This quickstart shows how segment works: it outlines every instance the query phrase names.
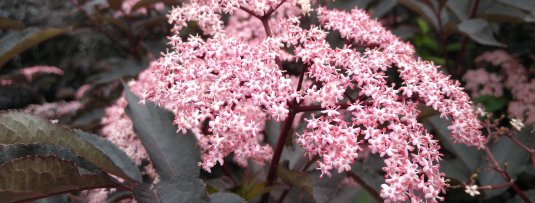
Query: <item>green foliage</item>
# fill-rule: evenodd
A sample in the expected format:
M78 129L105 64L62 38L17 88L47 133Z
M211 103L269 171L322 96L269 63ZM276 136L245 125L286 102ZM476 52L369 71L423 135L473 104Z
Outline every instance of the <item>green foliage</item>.
M238 186L230 189L230 191L238 195L247 201L250 201L269 191L270 191L274 188L270 187L266 187L266 183L264 182L258 182L256 179L256 175L254 176L250 176L245 178L243 182Z
M503 97L496 97L489 95L482 95L475 99L475 102L478 103L482 104L485 108L486 111L490 112L494 112L502 109L507 106L507 105L509 101L507 98Z
M361 202L370 203L377 202L369 193L364 190L360 190L354 198L354 201L352 202Z
M433 61L436 64L441 65L445 65L445 60L439 56L441 52L441 46L437 38L432 35L430 28L428 24L425 20L421 19L417 19L417 24L419 28L421 33L415 35L413 40L415 45L417 54L424 59Z

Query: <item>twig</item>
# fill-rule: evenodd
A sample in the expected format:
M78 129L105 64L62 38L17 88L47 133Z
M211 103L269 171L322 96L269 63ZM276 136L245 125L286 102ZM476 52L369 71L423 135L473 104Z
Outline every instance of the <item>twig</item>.
M444 29L442 25L442 17L441 19L442 9L443 7L441 3L438 7L436 12L434 12L438 22L438 30L439 38L443 54L444 61L444 65L447 69L448 67L448 62L449 58L447 48L446 46L447 38L444 34Z
M270 164L268 173L266 179L266 187L270 187L274 182L276 178L276 174L279 164L281 155L292 125L295 118L295 114L299 112L295 110L300 106L295 98L289 105L290 109L288 116L285 120L282 128L280 132L279 136L273 156ZM268 20L272 12L268 12L268 14L260 18L264 27L267 37L271 37L272 34L269 25ZM304 77L305 72L305 68L303 68L302 72L301 72L298 85L296 89L298 91L300 91ZM261 200L262 203L267 203L269 199L270 193L269 191L262 195ZM283 69L282 64L278 56L275 60L280 69ZM280 3L284 2L284 0ZM275 11L277 7L276 6Z
M244 7L240 7L240 9L246 12L252 16L253 16L260 19L262 17L258 15L253 11L249 9Z
M465 50L466 50L466 45L468 41L468 39L464 34L461 39L461 43L459 52L458 53L454 67L455 73L449 73L452 74L461 75L461 65ZM468 19L469 18L470 19L474 17L475 17L479 3L479 0L473 0L471 6L471 8Z
M519 140L515 137L516 136L511 135L506 136L508 137L516 144L523 149L529 153L534 153L535 151L535 149L530 148L525 145Z
M513 135L510 135L509 133L508 137L516 144L524 150L528 152L531 158L531 162L534 169L535 169L535 149L529 147L524 144Z
M287 118L285 119L284 124L280 132L279 136L269 168L268 174L266 178L266 187L268 187L272 186L276 178L276 172L279 165L281 155L288 136L291 129L292 124L296 114L296 110L290 110L290 112ZM262 195L261 202L263 203L267 203L269 199L270 192L268 191Z
M488 157L493 169L500 174L505 181L511 184L511 187L519 196L522 199L527 203L531 203L531 201L527 196L514 182L514 181L507 172L500 167L499 164L487 146L486 147L485 145L484 150L487 156Z
M492 190L499 189L511 186L512 184L510 182L507 182L503 183L495 185L490 185L480 186L479 185L478 190Z
M286 0L282 0L278 5L273 8L270 8L266 14L265 15L265 16L269 16L273 13L285 2L286 2Z

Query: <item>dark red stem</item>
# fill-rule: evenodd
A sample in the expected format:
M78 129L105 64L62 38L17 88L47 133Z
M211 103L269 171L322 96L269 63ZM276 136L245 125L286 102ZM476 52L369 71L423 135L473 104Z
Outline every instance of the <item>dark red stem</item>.
M275 181L277 169L279 165L281 155L284 148L285 143L288 137L294 119L297 112L295 108L299 106L297 100L293 100L289 105L290 110L288 115L284 122L283 126L281 129L275 148L274 154L273 154L269 168L268 174L266 178L266 188L271 187ZM267 14L259 18L261 21L265 30L267 38L272 36L271 30L269 26L268 20L272 12L268 12ZM261 200L262 203L266 203L269 201L270 193L269 191L262 195ZM301 73L297 90L298 91L300 90L304 76L304 68ZM275 60L280 69L283 69L282 63L278 57ZM259 17L253 13L249 13L254 16ZM247 8L241 8L244 10L247 12ZM277 7L272 10L275 10L279 7ZM283 0L281 4L285 1Z
M480 186L479 185L478 190L492 190L499 189L511 186L511 183L507 182L499 184L496 185L492 185Z
M505 170L501 168L499 164L487 146L485 146L484 150L489 159L490 163L491 165L492 163L492 168L502 176L507 183L510 183L511 188L518 194L520 198L524 200L524 202L529 203L531 203L531 201L523 191L515 184L513 179L510 176Z
M272 158L267 177L266 178L266 187L268 187L272 186L275 180L276 176L276 172L279 165L281 155L288 136L291 129L292 124L296 114L296 111L292 109L291 108L288 116L285 120L282 128L279 135L274 153ZM263 203L267 203L269 199L270 193L268 192L262 196L261 202Z
M535 168L535 149L529 147L524 144L513 135L512 135L507 136L517 145L523 149L523 150L527 151L530 155L533 168L534 170Z
M444 66L447 67L448 67L448 63L449 57L446 44L447 44L447 36L445 36L444 29L442 24L443 24L441 16L443 7L443 3L438 6L436 13L435 11L435 15L437 19L440 44L442 49L444 61Z
M466 50L466 45L468 41L468 39L464 34L461 39L461 42L460 49L457 56L454 68L455 72L456 73L449 73L451 74L455 74L458 76L462 75L461 70L461 65L465 50ZM470 19L474 17L475 17L479 3L479 0L473 0L471 5L471 9L468 18Z

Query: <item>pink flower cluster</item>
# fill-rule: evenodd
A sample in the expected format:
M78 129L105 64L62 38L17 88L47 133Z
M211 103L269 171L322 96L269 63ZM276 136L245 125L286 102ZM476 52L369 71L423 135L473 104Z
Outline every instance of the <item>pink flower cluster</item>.
M38 116L47 119L52 120L61 118L69 115L73 115L77 111L83 107L83 104L78 101L65 102L64 100L59 102L55 102L42 104L33 104L26 107L22 110L26 113Z
M147 8L141 7L143 8L138 8L135 10L133 10L136 5L137 4L141 2L142 3L143 3L142 0L124 0L121 5L122 11L124 13L118 13L118 15L122 15L127 14L127 15L134 14L146 14L147 12ZM147 7L153 8L157 10L163 10L164 6L165 5L161 2L157 2L152 5L146 6Z
M468 70L464 77L467 83L466 88L471 91L472 96L476 97L482 95L490 95L498 97L503 95L504 90L509 91L514 99L509 102L508 111L510 117L522 120L526 124L535 125L535 95L532 94L535 92L535 79L530 79L526 67L518 62L516 58L508 54L502 50L495 50L497 51L487 52L476 58L476 63L480 68L473 70ZM501 68L499 73L490 73L484 68L487 63Z
M487 72L484 68L479 68L474 70L468 70L462 78L466 81L465 88L471 91L471 96L474 98L485 95L489 95L497 97L501 97L503 94L503 86L502 81L503 79L499 74Z
M64 73L62 69L52 66L34 66L32 67L27 67L20 70L20 73L24 75L25 76L27 80L31 82L33 78L36 74L53 74L62 76Z
M0 79L0 86L8 86L14 84L14 81L9 79Z
M144 98L151 100L174 111L176 115L175 122L182 131L190 129L196 133L203 153L200 165L208 171L217 163L223 164L223 158L232 153L239 163L251 158L259 161L271 159L271 146L262 144L265 119L272 118L278 121L292 122L297 112L316 112L315 116L306 120L306 131L296 136L296 142L305 148L308 155L319 156L318 167L324 174L330 175L330 170L348 171L364 145L373 152L385 157L385 182L382 186L381 196L388 201L423 201L436 202L444 191L445 183L444 174L439 171L440 156L438 143L417 120L419 114L418 105L427 105L440 112L442 117L451 118L450 130L453 141L482 148L485 143L472 103L459 84L440 72L435 65L414 57L415 52L412 46L400 40L361 10L355 9L350 12L331 10L321 7L316 9L321 28L313 24L308 30L300 27L300 15L308 13L310 1L288 2L277 0L219 0L193 1L171 11L169 21L174 24L175 35L170 37L171 49L160 58L153 73L156 78L156 86L143 94ZM196 21L207 37L191 36L184 40L177 34L188 21ZM332 48L326 39L327 33L324 29L337 30L349 43L342 48ZM281 61L304 64L298 81L292 80ZM395 69L403 81L401 85L392 84L386 73L387 69ZM261 35L251 29L246 29L246 25L263 28L265 33ZM221 17L225 12L231 15L229 22L226 26ZM368 47L360 53L354 45ZM356 93L357 99L349 98Z

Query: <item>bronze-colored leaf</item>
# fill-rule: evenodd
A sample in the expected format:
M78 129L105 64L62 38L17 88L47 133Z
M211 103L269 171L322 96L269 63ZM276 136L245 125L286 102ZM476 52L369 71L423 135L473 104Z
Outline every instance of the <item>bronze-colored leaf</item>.
M137 167L133 162L126 154L108 141L103 138L83 132L70 130L51 123L42 119L19 112L12 111L6 113L0 114L0 144L53 144L65 148L86 159L100 169L117 176L138 182L142 180L141 175Z
M59 28L33 28L28 28L18 31L9 33L3 37L0 41L0 67L2 66L13 57L38 44L42 42L57 36L67 31Z
M115 187L120 184L108 175L104 173L92 174L85 174L81 175L77 167L74 162L66 161L56 157L48 156L50 157L26 157L13 160L0 166L0 196L0 202L15 202L29 200L47 196L54 194L77 191L95 188L111 187Z

